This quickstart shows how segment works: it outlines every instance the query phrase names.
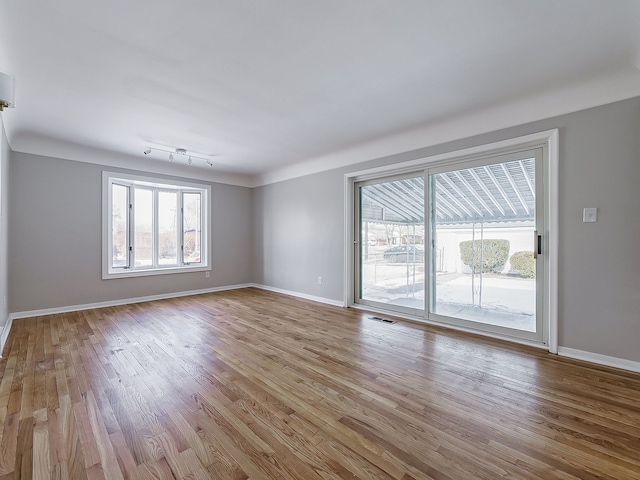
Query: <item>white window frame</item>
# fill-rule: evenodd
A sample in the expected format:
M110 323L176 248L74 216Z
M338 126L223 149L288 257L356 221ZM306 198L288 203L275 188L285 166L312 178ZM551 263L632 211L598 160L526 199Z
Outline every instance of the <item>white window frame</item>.
M115 172L102 171L102 279L109 279L205 271L211 271L211 250L210 246L211 230L211 186L207 185L183 181L175 182L159 178ZM112 226L112 184L141 188L153 189L154 193L154 205L158 205L158 191L172 191L177 192L179 205L181 205L183 193L199 193L201 197L201 235L200 264L183 263L182 242L178 241L178 265L169 265L135 266L131 249L133 242L131 238L135 214L128 213L127 218L129 237L127 241L128 268L113 267L111 262L113 249ZM153 229L154 253L158 243L157 216L156 210ZM181 214L178 223L178 232L183 231ZM129 190L129 204L133 203L133 191ZM178 240L183 237L180 232Z

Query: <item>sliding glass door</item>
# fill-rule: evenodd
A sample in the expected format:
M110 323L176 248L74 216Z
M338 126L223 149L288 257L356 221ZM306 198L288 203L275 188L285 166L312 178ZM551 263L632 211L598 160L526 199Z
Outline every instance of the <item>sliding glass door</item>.
M544 340L541 287L543 266L542 255L543 207L541 194L542 152L541 148L485 158L446 164L402 177L391 177L356 183L357 242L355 302L395 312L405 313L446 324L539 342Z

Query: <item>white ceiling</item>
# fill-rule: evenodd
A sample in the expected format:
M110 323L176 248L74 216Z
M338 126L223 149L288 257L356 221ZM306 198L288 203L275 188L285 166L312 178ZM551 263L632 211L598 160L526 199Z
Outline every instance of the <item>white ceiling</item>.
M12 150L163 172L224 179L234 184L258 184L407 150L615 100L640 95L640 1L636 0L321 0L197 0L183 1L157 0L1 0L0 5L0 70L16 76L16 108L1 113ZM165 154L142 155L146 146L167 149L184 148L198 156L211 158L216 166L169 163Z

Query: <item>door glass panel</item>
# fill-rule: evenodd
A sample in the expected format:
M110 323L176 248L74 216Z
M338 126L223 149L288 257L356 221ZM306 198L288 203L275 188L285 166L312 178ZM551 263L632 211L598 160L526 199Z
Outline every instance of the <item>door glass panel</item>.
M358 296L359 300L371 303L397 306L409 309L424 311L425 298L424 197L424 176L414 177L359 186L359 224L360 228L359 243L359 271L360 279Z
M430 175L431 229L434 242L431 258L432 281L429 312L439 315L527 332L536 332L536 262L534 255L534 232L536 228L535 158L522 158L517 160L443 172Z

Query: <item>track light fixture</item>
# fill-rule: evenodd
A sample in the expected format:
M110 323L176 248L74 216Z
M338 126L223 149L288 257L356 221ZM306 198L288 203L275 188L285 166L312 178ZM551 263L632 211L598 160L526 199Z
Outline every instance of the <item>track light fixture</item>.
M168 153L169 161L174 161L174 154L185 157L187 157L187 165L192 165L194 160L200 160L206 163L209 167L213 167L214 164L208 159L201 157L199 157L187 152L187 150L183 148L176 148L175 150L171 150L149 147L142 152L146 155L150 155L153 151Z

